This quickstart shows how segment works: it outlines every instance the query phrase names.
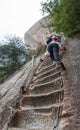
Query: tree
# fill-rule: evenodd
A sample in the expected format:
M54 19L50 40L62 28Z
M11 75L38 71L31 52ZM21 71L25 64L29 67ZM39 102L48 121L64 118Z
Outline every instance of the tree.
M23 42L21 38L14 35L15 36L9 35L11 36L6 36L4 42L4 44L0 46L0 58L2 62L3 65L8 67L9 69L11 65L11 67L14 67L14 69L18 68L20 66L25 62L27 53L27 48L25 44Z
M80 0L74 1L76 0L46 0L46 2L42 2L41 4L42 8L42 12L45 13L47 13L52 22L51 26L52 26L54 31L58 32L62 32L62 31L64 32L66 36L71 37L75 36L79 36L80 32Z

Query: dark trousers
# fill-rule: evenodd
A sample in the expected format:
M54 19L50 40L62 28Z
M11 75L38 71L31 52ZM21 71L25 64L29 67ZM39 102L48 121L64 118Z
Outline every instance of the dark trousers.
M51 43L53 44L49 44L48 47L48 51L50 54L51 59L54 61L59 62L57 63L61 66L62 70L66 70L65 66L64 66L63 62L60 62L59 57L59 45L55 43Z
M54 43L53 44L49 44L48 47L48 51L50 54L51 59L54 61L59 61L59 48L58 44Z

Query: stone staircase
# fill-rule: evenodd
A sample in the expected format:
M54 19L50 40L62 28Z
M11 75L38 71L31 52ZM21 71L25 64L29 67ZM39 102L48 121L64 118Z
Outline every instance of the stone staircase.
M35 73L35 75L33 78L32 82L29 87L29 92L23 95L23 98L20 100L21 110L17 110L11 120L9 124L9 126L8 130L52 130L57 128L60 115L61 115L63 104L62 104L64 93L63 87L63 83L61 75L61 70L60 66L56 66L56 65L52 63L51 59L48 59L41 63L41 64Z

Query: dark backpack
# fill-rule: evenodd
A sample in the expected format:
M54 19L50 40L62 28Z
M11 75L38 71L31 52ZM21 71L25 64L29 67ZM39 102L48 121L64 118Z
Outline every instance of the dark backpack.
M46 37L46 43L49 44L52 40L51 35L50 37Z

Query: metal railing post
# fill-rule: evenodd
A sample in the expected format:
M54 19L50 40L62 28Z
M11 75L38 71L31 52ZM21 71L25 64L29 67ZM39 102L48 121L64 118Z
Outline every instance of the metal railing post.
M34 60L36 55L33 55L32 58L32 67L34 67Z

